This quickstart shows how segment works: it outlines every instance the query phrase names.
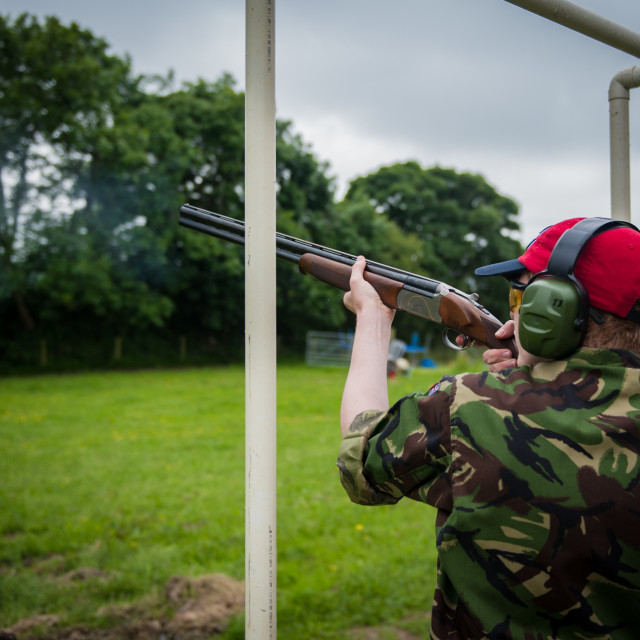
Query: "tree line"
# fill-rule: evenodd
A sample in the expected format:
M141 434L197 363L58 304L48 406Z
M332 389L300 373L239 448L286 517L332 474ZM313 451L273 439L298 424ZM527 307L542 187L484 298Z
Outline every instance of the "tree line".
M0 15L0 324L0 371L24 368L170 364L174 362L225 362L241 357L244 339L244 255L240 248L178 226L178 208L185 202L237 218L244 218L244 96L228 73L212 82L201 78L176 88L170 71L166 76L134 75L130 59L109 53L109 43L76 24L63 24L54 16L40 20L26 13L14 19ZM521 248L510 235L519 228L517 203L497 192L482 176L440 167L425 168L412 161L385 167L354 180L339 202L329 166L317 158L288 120L277 122L277 230L445 281L466 291L478 291L485 305L504 319L504 291L474 279L473 266L513 257ZM308 329L345 330L353 321L340 303L341 293L298 273L289 263L277 265L279 347L284 354L301 354ZM398 319L399 333L434 331L423 322L407 316Z

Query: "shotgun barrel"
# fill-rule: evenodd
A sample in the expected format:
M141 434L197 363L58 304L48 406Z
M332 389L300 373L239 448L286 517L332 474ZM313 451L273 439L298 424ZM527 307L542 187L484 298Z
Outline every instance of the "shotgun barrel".
M245 242L245 222L224 215L197 208L190 205L183 205L180 210L179 224L188 228L244 246ZM355 262L357 256L291 236L276 231L276 253L277 257L293 263L298 264L301 256L307 253L333 260L342 264L352 266ZM367 260L367 272L397 280L424 293L436 294L441 282L383 264Z

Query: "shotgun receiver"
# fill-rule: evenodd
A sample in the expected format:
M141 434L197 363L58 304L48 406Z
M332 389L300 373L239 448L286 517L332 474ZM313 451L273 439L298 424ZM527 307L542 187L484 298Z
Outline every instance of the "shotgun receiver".
M477 301L477 294L467 294L441 282L368 260L364 277L375 289L384 303L391 308L408 312L444 326L443 339L446 345L455 349L467 348L474 342L493 348L509 349L516 358L517 350L513 339L501 340L495 338L495 332L503 324ZM297 264L301 273L310 274L321 281L348 292L352 265L356 261L356 256L276 232L276 254L278 258ZM243 246L245 239L245 225L242 221L184 204L180 210L179 225ZM460 347L449 339L449 329L464 336L464 346Z

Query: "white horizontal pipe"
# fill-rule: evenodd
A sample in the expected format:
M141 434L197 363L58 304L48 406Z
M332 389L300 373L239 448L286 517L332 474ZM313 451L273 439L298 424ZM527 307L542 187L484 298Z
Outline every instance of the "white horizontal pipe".
M640 34L618 24L567 0L505 0L511 3L606 44L640 58Z
M620 72L612 79L609 89L610 139L611 202L611 212L612 218L630 221L631 216L630 175L630 136L629 113L630 89L640 86L640 67L635 66Z

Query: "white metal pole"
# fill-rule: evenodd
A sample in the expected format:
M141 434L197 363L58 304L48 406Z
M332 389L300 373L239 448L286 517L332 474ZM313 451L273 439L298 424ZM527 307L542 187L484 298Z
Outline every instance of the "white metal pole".
M640 57L640 35L635 32L567 0L506 0L506 1L595 39L634 56Z
M276 381L275 204L275 0L246 0L246 92L245 115L245 307L246 421L245 465L245 637L249 640L266 640L276 638Z
M630 221L631 217L630 172L630 136L629 113L630 89L640 86L640 67L636 66L620 72L612 79L609 90L610 136L611 194L611 212L612 218Z

